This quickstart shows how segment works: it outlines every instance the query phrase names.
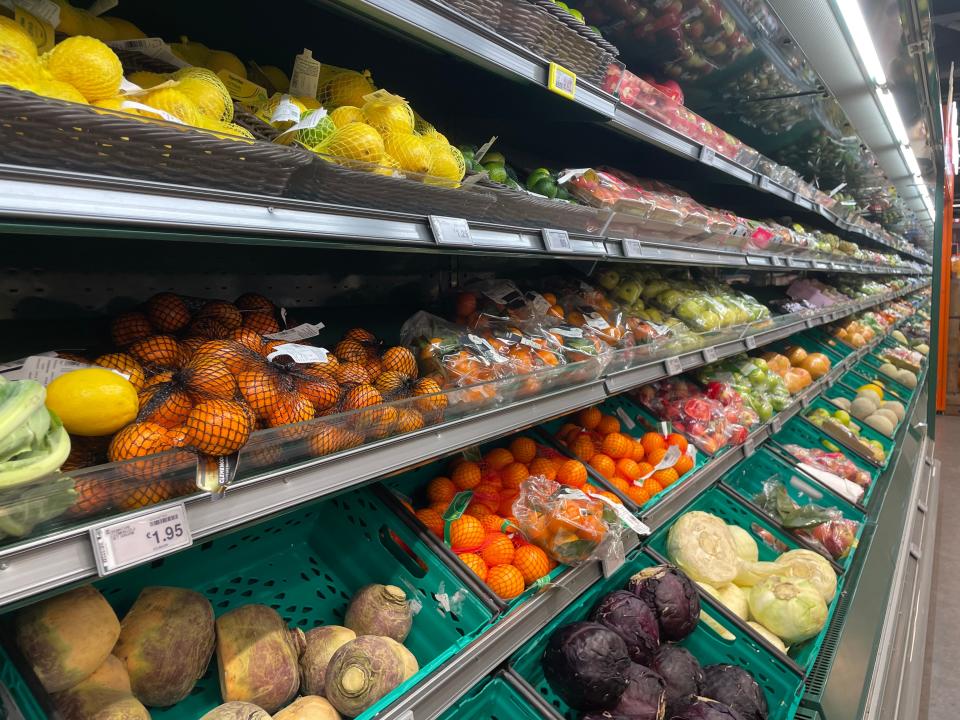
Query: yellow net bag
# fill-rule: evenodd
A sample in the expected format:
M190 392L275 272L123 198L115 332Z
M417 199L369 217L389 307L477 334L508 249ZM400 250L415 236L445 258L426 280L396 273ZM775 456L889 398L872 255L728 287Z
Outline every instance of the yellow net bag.
M341 70L318 84L317 99L321 105L329 110L346 105L362 107L364 103L364 97L376 91L368 71L362 73L350 70Z
M463 179L466 169L464 157L458 149L440 140L426 141L430 152L430 166L428 174L433 177L451 181L450 185L455 185Z
M215 73L205 68L190 67L181 69L174 74L174 78L178 81L177 89L193 101L200 113L206 117L224 122L232 122L234 115L234 107L232 99L225 85Z
M367 123L382 133L395 133L412 134L414 130L415 119L413 111L410 106L403 98L383 90L379 90L367 96L361 110Z
M329 136L325 141L314 147L315 151L321 153L348 160L355 160L370 163L379 163L384 153L384 143L383 139L376 129L364 123L355 122L338 129Z
M425 174L429 171L431 163L431 154L429 146L426 140L420 136L414 134L400 133L384 133L383 138L385 151L398 161L403 170L414 173Z
M340 106L330 112L330 117L338 129L352 122L364 122L365 118L363 112L358 108L354 106Z
M265 122L282 131L288 129L299 121L306 108L297 98L286 94L277 93L269 98L256 112L256 116Z

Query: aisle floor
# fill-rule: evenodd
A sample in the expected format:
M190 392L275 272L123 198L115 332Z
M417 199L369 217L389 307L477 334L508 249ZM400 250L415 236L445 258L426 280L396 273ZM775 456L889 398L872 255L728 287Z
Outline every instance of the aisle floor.
M960 612L960 558L952 543L952 536L955 531L955 519L960 516L960 417L939 416L937 420L937 439L934 453L942 463L936 549L931 605L929 615L923 691L919 716L921 720L943 720L956 716L956 709L960 704L960 684L956 681L960 660L960 625L956 622Z

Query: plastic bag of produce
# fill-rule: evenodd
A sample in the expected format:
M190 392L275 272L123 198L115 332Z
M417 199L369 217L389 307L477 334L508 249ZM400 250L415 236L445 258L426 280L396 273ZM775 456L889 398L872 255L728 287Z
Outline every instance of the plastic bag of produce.
M829 452L815 448L807 448L794 444L788 444L783 447L794 457L802 463L833 474L863 488L867 487L872 481L870 473L860 468L846 457L841 451Z
M538 546L559 563L574 566L593 559L622 557L623 549L621 538L622 524L612 506L575 488L565 486L540 476L527 478L520 486L520 494L512 506L520 530L528 540Z

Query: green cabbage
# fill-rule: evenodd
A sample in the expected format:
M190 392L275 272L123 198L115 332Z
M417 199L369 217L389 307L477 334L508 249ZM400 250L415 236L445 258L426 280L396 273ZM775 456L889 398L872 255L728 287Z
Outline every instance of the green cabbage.
M746 593L740 588L731 582L718 587L703 583L698 583L698 585L720 603L733 613L742 619L747 620L749 611Z
M826 623L827 615L827 606L818 588L806 580L783 577L774 575L767 578L752 588L749 594L749 611L754 620L772 632L788 645L801 642L817 635Z
M737 574L733 581L739 586L744 587L751 587L759 583L764 579L769 576L777 573L779 569L775 563L762 561L756 562L751 562L743 560L740 563Z
M692 511L680 516L671 527L667 539L667 554L670 560L693 580L716 586L732 582L737 575L740 563L734 540L726 523L716 516L701 511Z
M729 525L728 527L732 536L738 556L743 560L749 562L757 562L759 558L758 546L750 533L738 525Z
M801 579L810 582L821 594L825 602L829 603L836 594L837 584L837 578L832 566L828 560L816 552L803 549L797 549L785 553L779 556L775 563L778 575L793 579Z

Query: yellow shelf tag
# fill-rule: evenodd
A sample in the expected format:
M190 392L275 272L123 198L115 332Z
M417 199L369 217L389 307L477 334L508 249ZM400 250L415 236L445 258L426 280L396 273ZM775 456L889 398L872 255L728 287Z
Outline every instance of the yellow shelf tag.
M18 5L14 5L14 16L15 20L37 45L39 53L43 53L53 48L55 41L55 29L53 25Z
M549 65L548 76L548 89L564 97L571 100L575 99L577 77L575 73L555 63L551 62Z

